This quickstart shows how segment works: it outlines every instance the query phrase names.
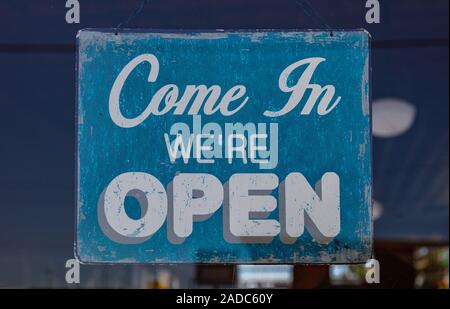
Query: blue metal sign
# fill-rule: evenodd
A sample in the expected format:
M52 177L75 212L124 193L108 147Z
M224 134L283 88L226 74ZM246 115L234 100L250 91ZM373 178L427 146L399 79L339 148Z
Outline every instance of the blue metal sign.
M76 254L81 261L89 263L165 263L188 262L217 263L350 263L365 262L371 255L372 232L371 213L371 141L369 93L369 35L366 31L244 32L124 32L84 30L78 34L78 62L77 233Z

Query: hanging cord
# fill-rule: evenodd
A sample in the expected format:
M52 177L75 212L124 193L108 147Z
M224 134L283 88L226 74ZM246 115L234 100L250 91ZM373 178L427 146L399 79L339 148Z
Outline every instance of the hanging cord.
M139 15L147 4L148 4L150 0L142 0L140 6L135 9L124 22L120 22L117 26L115 30L115 34L117 35L120 29L121 28L126 25L127 25Z
M326 29L330 31L330 36L334 36L333 32L331 28L322 17L307 0L299 0L295 2L301 7L301 8L306 16L307 16L313 20L316 26L320 28L325 26Z

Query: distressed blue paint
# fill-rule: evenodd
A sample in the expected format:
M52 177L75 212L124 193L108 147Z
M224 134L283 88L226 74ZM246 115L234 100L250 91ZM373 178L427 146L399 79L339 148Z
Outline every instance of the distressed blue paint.
M334 32L332 37L329 32L197 33L119 33L86 30L79 33L78 74L78 176L77 255L83 262L98 263L162 262L311 263L344 263L365 262L371 255L372 230L371 215L371 144L369 98L369 37L365 31ZM132 171L146 172L154 175L166 186L177 172L203 172L213 174L224 183L236 172L252 173L275 172L281 181L291 172L302 172L312 185L326 172L337 172L341 182L341 232L329 245L315 243L307 231L292 245L283 244L277 236L270 244L228 244L223 237L221 208L207 221L194 223L193 234L180 245L174 245L167 241L166 223L152 238L139 245L126 245L115 243L104 235L97 221L97 203L101 193L111 180L122 173ZM256 165L245 165L238 161L230 165L219 160L213 165L200 165L193 161L186 165L180 162L170 164L163 136L174 122L192 123L191 117L167 115L163 117L149 117L140 125L131 129L120 128L111 121L108 110L109 93L116 76L130 60L143 53L151 53L158 57L160 68L157 83L147 83L148 65L140 65L131 76L123 91L121 108L124 115L132 117L144 109L153 92L170 82L182 89L188 84L221 85L224 90L236 84L245 84L250 99L244 109L227 119L217 114L202 117L202 122L279 122L279 163L275 170L259 170ZM314 81L321 84L333 84L343 101L327 116L318 116L315 112L308 116L299 116L299 106L287 115L271 119L263 116L264 110L278 110L290 96L278 89L278 77L282 70L292 63L307 57L324 57L327 61L320 64L314 75ZM277 209L269 218L279 218ZM277 189L272 195L278 196Z

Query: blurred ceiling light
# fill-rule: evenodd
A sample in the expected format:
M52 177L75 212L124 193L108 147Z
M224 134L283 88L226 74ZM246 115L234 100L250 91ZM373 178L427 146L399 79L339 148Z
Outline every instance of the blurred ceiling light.
M387 138L401 135L410 129L414 121L416 114L416 109L414 105L407 101L395 98L383 98L373 102L372 109L372 117L373 135L377 137Z
M383 205L379 202L374 200L373 204L372 213L373 220L375 221L377 220L382 216L384 209Z

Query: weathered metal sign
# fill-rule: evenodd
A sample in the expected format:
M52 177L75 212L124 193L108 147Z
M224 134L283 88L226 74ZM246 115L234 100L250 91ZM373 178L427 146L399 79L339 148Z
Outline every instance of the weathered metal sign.
M218 263L342 263L364 262L371 256L371 142L369 92L369 36L365 31L247 32L172 33L160 32L124 32L84 30L78 36L78 199L76 252L80 260L88 263L191 262Z

